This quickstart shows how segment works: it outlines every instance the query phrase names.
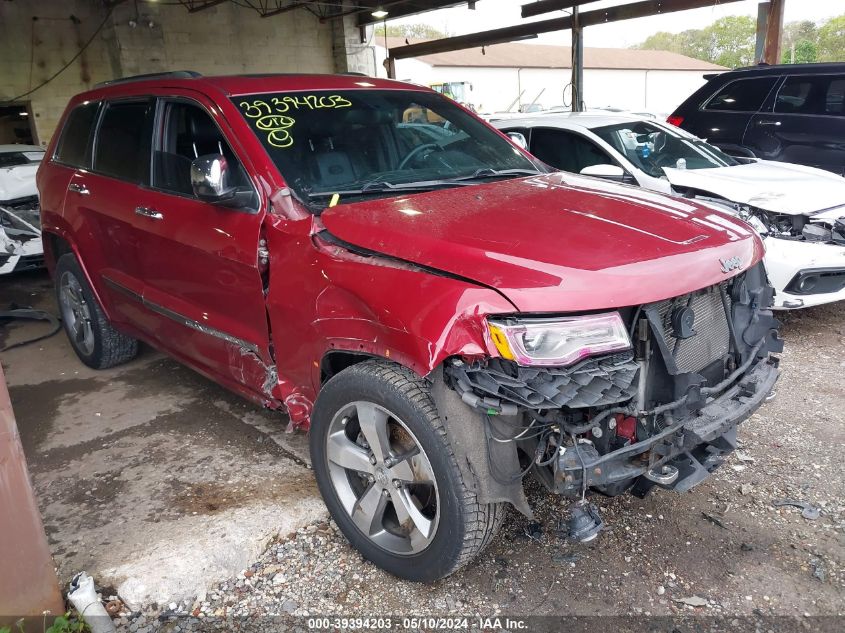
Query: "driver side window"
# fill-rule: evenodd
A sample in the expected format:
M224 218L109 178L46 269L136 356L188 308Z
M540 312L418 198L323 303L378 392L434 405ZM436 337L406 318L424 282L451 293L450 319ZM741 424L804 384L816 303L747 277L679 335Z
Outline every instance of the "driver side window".
M563 130L544 128L534 128L531 134L531 153L553 167L573 173L578 173L586 167L601 164L618 164L607 153L589 140L577 134Z
M194 196L190 178L191 164L194 159L208 155L223 155L228 162L230 175L230 184L238 187L250 186L243 168L218 127L210 116L203 108L190 103L179 101L165 102L162 132L159 146L155 152L154 175L153 187L181 195Z

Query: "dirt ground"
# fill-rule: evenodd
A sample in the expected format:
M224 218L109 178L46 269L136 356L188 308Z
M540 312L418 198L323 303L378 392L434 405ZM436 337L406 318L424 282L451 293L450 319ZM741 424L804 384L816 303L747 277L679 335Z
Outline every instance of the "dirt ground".
M158 616L176 613L202 617L284 615L483 614L527 615L714 614L746 615L845 616L845 469L842 464L845 441L845 312L840 304L783 314L785 347L777 396L740 427L740 448L720 470L685 496L658 490L645 499L593 497L608 527L592 544L574 545L558 533L559 521L568 515L560 501L530 484L530 498L538 513L537 527L513 510L497 540L474 564L449 578L427 586L398 581L364 561L320 514L304 516L300 525L275 530L284 536L245 562L239 572L218 576L205 597L162 600L152 612L123 617L119 624L135 632L177 626ZM61 336L3 355L12 397L57 564L63 575L97 558L88 551L109 548L128 563L139 551L127 541L100 542L101 533L86 528L101 521L122 521L123 494L144 506L144 495L160 498L153 513L145 512L141 527L202 516L209 531L232 503L250 512L228 518L230 528L276 498L282 508L314 493L311 473L298 462L306 458L300 438L283 437L284 420L255 408L165 358L148 351L111 378L82 370ZM126 421L127 398L133 398L132 412L145 420L64 446L51 423L69 404L81 408L96 394L96 414ZM68 462L86 461L107 444L122 445L121 465L105 465L101 474L76 472L80 484L66 483ZM35 304L48 304L46 278L33 275L17 286L17 303L25 303L25 289L33 288ZM803 518L800 509L772 505L783 498L810 502L822 511L816 520ZM164 460L174 481L153 470L137 470L138 461ZM274 481L275 469L285 467L296 480L295 485ZM211 440L215 449L194 459L190 454ZM85 553L67 532L84 533ZM37 327L26 325L13 332L17 337ZM154 443L144 440L153 430L161 436ZM191 476L178 474L183 458ZM207 471L200 477L195 469L200 462ZM160 411L167 402L174 410Z

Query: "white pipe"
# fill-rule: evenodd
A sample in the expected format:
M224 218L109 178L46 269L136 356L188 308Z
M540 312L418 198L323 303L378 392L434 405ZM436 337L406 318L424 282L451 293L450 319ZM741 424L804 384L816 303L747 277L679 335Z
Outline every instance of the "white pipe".
M70 584L68 598L80 615L90 627L92 633L115 633L115 628L111 618L103 606L94 588L93 578L83 571L74 576Z

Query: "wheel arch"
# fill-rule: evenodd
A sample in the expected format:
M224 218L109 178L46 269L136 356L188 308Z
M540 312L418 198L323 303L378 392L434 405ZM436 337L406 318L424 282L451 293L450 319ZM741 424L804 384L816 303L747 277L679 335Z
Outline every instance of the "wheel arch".
M70 253L74 255L91 290L105 314L107 319L111 320L111 313L109 304L103 300L102 296L98 289L98 285L93 282L90 272L76 244L68 232L59 227L51 226L45 226L42 230L42 241L44 253L45 263L51 276L54 276L56 264L63 255Z

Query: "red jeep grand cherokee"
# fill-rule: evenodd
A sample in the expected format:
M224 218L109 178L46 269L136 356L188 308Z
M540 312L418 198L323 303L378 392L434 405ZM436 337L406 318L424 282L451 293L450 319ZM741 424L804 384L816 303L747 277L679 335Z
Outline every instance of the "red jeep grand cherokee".
M735 446L737 425L759 407L777 380L778 324L769 310L772 294L760 262L764 249L755 232L737 220L691 202L549 169L455 102L420 86L359 76L281 76L204 77L184 72L114 81L73 98L38 173L45 247L68 337L81 360L93 368L109 367L132 359L140 340L165 351L206 376L264 406L287 412L293 426L309 430L313 468L326 505L348 539L371 561L400 577L423 581L441 578L467 563L491 541L509 503L530 517L521 482L530 471L552 491L572 499L570 536L587 541L601 529L601 519L585 492L645 494L654 485L684 492L705 478Z

